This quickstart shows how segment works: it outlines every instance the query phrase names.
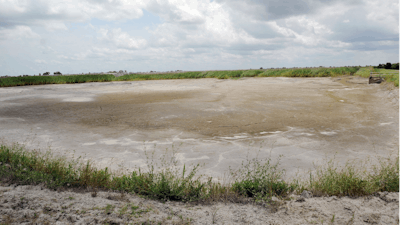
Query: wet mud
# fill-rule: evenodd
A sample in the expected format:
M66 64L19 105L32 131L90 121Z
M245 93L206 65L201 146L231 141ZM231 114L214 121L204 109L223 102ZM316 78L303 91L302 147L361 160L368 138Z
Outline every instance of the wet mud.
M114 152L105 148L119 149L119 146L137 148L137 145L120 143L135 143L142 141L164 140L173 137L180 137L183 143L187 138L199 141L182 151L183 157L201 158L201 152L212 160L216 170L221 169L222 154L233 148L232 144L234 140L259 140L270 137L271 141L284 148L278 151L294 155L302 154L311 150L324 154L339 151L345 156L349 151L355 154L363 148L368 152L384 149L382 153L398 148L398 108L384 96L386 92L376 85L368 85L368 79L353 77L342 77L338 78L247 78L236 80L223 80L211 79L160 81L114 82L107 85L94 83L74 86L47 86L21 89L10 88L0 93L0 100L4 103L0 108L0 122L5 129L20 129L24 125L46 128L49 137L58 132L57 138L51 138L64 147L81 148L90 153L89 143L96 143L96 148L102 151ZM227 143L219 142L212 147L206 144L206 140L220 140L221 137L231 141ZM243 160L243 153L238 150L235 157ZM125 159L128 154L117 156ZM193 148L205 149L194 152ZM20 118L20 123L11 118ZM69 145L68 140L77 142ZM8 138L4 131L1 136ZM20 94L11 94L20 90ZM307 162L312 159L307 155ZM140 135L135 138L133 134Z

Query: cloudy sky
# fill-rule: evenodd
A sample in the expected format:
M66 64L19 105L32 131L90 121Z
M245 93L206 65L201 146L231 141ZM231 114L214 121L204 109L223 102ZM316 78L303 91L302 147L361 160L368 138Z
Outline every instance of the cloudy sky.
M367 65L399 61L399 4L398 0L229 0L33 0L0 0L0 75L15 75L60 71L64 73L98 72L111 70L144 71L247 69L251 68L325 66Z

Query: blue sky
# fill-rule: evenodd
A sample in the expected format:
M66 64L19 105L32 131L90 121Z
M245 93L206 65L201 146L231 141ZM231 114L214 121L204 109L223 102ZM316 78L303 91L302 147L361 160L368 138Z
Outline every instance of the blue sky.
M247 69L251 68L324 66L369 65L399 61L399 3L395 0L378 1L374 0L307 0L303 1L291 0L214 0L154 0L142 1L118 0L0 0L0 75L17 75L59 71L69 73L105 72L111 70L125 70L133 72L146 71Z

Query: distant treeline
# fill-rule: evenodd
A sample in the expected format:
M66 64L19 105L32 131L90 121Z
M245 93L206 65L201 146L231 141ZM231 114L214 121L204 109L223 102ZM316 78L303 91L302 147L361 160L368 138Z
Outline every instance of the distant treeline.
M379 64L379 65L374 67L374 68L378 68L391 69L399 70L399 63L396 63L392 64L389 62L385 63L387 64Z
M149 74L129 74L117 77L108 74L100 75L82 75L60 76L33 76L11 77L0 78L0 87L22 86L27 85L58 84L94 82L122 81L139 80L149 80L172 79L188 79L211 78L226 79L230 78L251 77L325 77L345 75L352 75L358 71L360 67L347 67L327 68L322 67L318 68L307 68L289 69L247 70L219 71L197 71L191 72L171 73Z

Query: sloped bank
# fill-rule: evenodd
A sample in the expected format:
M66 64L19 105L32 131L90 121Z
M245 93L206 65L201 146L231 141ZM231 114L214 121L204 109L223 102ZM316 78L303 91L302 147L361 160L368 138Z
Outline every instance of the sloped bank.
M38 186L0 186L0 224L7 224L136 224L277 224L399 224L399 192L379 192L374 195L355 198L333 196L329 197L318 197L304 198L298 195L292 195L286 200L280 200L276 198L272 201L263 204L219 202L212 204L198 204L194 205L189 203L171 202L162 202L144 199L133 195L110 192L87 192L81 193L70 191L54 191Z

